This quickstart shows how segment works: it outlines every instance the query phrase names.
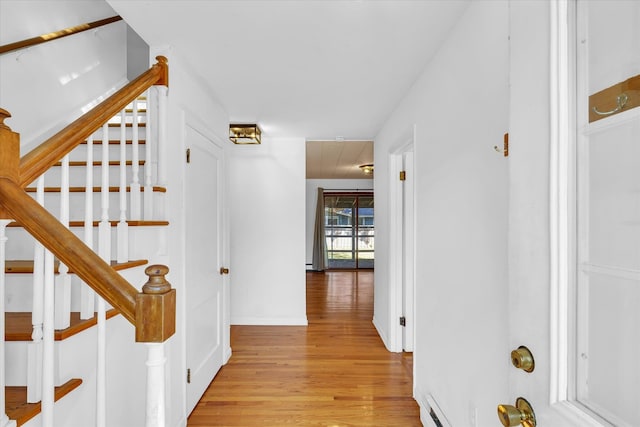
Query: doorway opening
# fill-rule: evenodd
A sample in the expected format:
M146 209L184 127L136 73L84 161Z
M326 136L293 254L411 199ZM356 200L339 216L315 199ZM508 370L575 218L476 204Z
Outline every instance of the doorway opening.
M342 192L324 192L324 210L325 234L328 269L374 269L375 244L374 209L374 199L373 192L360 192L356 193Z

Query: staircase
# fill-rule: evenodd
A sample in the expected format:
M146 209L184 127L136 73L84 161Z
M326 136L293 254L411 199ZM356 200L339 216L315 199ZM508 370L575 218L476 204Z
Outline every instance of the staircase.
M39 214L37 207L13 207L22 203L19 193L14 197L0 189L0 217L13 220L1 220L0 253L4 263L4 274L0 289L4 288L5 370L4 374L6 415L19 426L58 426L64 423L54 418L54 402L76 399L79 406L89 401L95 401L95 425L104 425L107 402L106 373L108 369L107 330L113 319L124 318L135 326L136 341L149 343L146 425L164 425L163 342L173 333L175 314L175 293L163 279L168 270L160 265L147 268L148 263L164 261L167 221L163 219L164 187L156 185L163 132L159 118L163 113L163 91L152 84L166 85L166 60L159 58L151 77L140 77L105 102L128 104L103 124L95 125L106 113L89 113L61 132L21 159L19 174L5 142L11 140L10 129L3 122L7 113L0 109L0 140L3 150L0 154L0 180L8 176L24 186L24 192L41 205L67 229L109 265L101 267L89 265L88 254L79 257L72 237L56 224L51 232L47 228L53 220ZM50 166L43 175L34 171L33 165L45 157ZM77 145L65 142L83 133L89 136ZM133 86L138 94L142 86L151 87L143 96L131 95ZM130 324L120 320L114 330L132 329ZM64 143L51 143L49 148L41 149L57 137ZM0 418L0 427L13 424ZM137 289L148 280L141 293ZM51 156L44 151L57 151Z

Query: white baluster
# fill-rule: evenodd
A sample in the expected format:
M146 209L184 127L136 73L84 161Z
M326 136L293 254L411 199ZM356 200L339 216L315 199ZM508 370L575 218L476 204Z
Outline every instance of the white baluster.
M98 230L99 234L98 238L99 242L99 254L104 257L105 261L109 262L111 254L111 232L109 218L109 129L108 124L103 125L102 138L101 180L101 219Z
M166 127L167 117L167 100L168 88L164 86L153 86L157 88L158 100L158 105L157 126L158 130L157 151L158 154L157 179L159 185L166 185L167 176L165 159L167 131Z
M155 140L153 133L153 127L154 125L151 112L151 89L147 93L146 112L145 147L145 156L144 171L145 177L143 197L143 220L153 220L153 203L152 180L152 145Z
M5 411L6 396L5 391L5 344L4 346L5 317L4 313L5 311L5 269L6 247L7 238L6 235L6 226L12 221L10 220L1 219L0 222L0 330L3 334L3 339L0 348L0 372L0 409L0 427L16 427L16 421L9 419Z
M97 362L96 385L96 427L106 427L106 304L104 298L98 297L97 310L97 332L98 336L97 347Z
M55 293L55 329L64 329L70 327L71 295L71 277L68 273L69 269L66 265L60 263L59 268L59 273L56 278ZM60 214L60 222L68 228L69 222L69 207L70 203L69 188L69 156L67 155L61 160L61 173Z
M86 150L86 161L87 165L85 179L85 205L84 228L84 243L91 249L93 249L93 176L94 169L93 162L93 134L87 139ZM95 293L88 285L81 285L81 300L80 315L81 319L89 319L94 316L95 304Z
M128 243L127 205L126 178L126 128L124 125L126 122L126 111L122 110L120 114L121 116L120 154L119 173L119 204L120 216L117 228L117 253L116 257L118 262L121 263L128 261Z
M146 363L147 369L146 409L146 427L165 427L165 413L166 409L165 396L165 368L166 360L164 352L165 343L147 343L148 354Z
M106 305L104 299L98 296L97 301L97 363L96 386L96 427L104 427L106 424ZM99 254L102 259L108 263L110 262L111 252L109 213L109 132L108 124L104 124L103 129L102 164L101 201L101 221L99 227Z
M43 367L41 411L43 427L54 427L54 410L55 378L55 370L54 331L54 323L55 319L54 310L54 288L55 284L54 275L54 255L49 251L45 249L45 266L43 326Z
M27 389L27 403L34 403L40 402L42 398L42 366L44 309L44 281L45 273L44 266L45 248L37 241L35 241L34 252L33 291L32 316L32 341L28 346ZM40 205L44 205L44 174L38 178L36 186L36 199Z
M134 100L132 103L133 108L132 119L132 182L130 188L131 212L131 218L135 220L141 219L141 192L139 178L139 126L140 124L138 108L138 101Z

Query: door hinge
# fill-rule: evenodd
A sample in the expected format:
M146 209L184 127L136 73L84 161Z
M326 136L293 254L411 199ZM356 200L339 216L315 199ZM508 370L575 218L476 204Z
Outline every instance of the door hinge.
M405 181L406 179L406 171L400 171L399 176L400 181Z
M187 370L187 383L190 384L191 382L191 371L189 367Z
M402 316L399 318L399 322L400 326L401 326L405 327L406 325L406 320L405 316Z
M191 157L191 151L189 147L186 151L186 162L189 163L190 163Z

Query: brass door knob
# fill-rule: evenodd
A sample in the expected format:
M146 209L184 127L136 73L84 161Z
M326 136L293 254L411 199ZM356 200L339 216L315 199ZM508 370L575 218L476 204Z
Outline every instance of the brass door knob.
M224 267L221 267L220 270L220 274L222 275L229 274L229 269Z
M531 406L527 400L521 397L516 400L516 406L503 404L498 406L497 410L500 421L505 427L516 426L521 425L525 427L536 427L536 422L535 415Z
M521 369L528 373L533 372L535 366L535 362L532 354L530 350L525 346L521 346L511 352L511 359L512 363L516 368Z

